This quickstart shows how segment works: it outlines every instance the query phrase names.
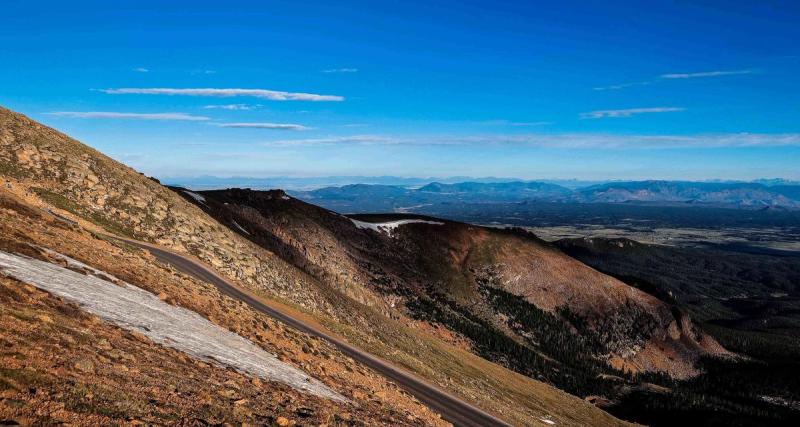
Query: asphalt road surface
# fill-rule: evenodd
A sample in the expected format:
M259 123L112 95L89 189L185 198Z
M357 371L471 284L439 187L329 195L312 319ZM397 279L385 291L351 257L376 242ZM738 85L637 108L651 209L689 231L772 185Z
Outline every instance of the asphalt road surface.
M507 426L510 425L473 406L451 395L413 375L354 347L341 340L305 323L301 320L267 305L249 292L230 282L199 262L181 255L152 245L127 239L119 239L131 245L147 250L160 261L171 265L180 271L216 286L223 294L246 303L254 309L264 313L296 329L328 341L337 347L344 354L369 367L400 386L436 412L440 413L445 420L457 426L471 427L476 426Z

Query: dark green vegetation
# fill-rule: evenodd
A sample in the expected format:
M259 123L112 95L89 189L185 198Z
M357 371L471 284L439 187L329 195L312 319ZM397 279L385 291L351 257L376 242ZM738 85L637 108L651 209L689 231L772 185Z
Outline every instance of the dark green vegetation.
M541 310L517 296L490 286L482 286L481 294L490 305L508 317L506 325L496 325L476 314L441 293L432 293L432 298L421 297L409 302L407 307L417 319L440 323L470 339L481 357L497 362L524 375L544 381L573 394L584 396L597 394L608 395L613 393L612 384L599 378L599 374L612 373L605 363L593 356L604 349L598 341L585 338L571 332L569 324L557 317ZM504 326L512 329L522 339L515 339L500 330Z
M779 336L796 346L796 351L800 351L800 256L780 256L747 254L718 250L647 245L624 239L606 239L595 238L562 240L555 243L566 253L597 269L667 301L675 301L687 309L695 320L711 326L719 334L725 329ZM746 336L731 336L720 334L720 341L734 348L747 345ZM769 356L757 353L756 357Z
M644 388L653 383L669 387L675 383L665 375L652 373L633 375L611 368L601 356L609 351L601 335L587 327L584 320L567 309L562 309L558 315L541 310L518 296L507 292L493 285L491 275L476 273L481 299L466 307L431 285L426 297L415 298L407 304L414 318L440 323L470 339L479 355L524 375L540 380L579 396L601 396L612 399L621 397L633 390ZM487 307L500 314L504 322L493 321L482 315Z
M692 380L676 383L669 395L638 392L629 395L609 411L616 415L653 425L701 424L706 425L797 425L800 420L800 257L746 254L717 250L644 245L624 239L593 239L562 240L557 243L565 252L595 268L665 300L670 300L689 311L704 329L730 350L744 355L747 359L735 361L705 360L703 366L706 373Z

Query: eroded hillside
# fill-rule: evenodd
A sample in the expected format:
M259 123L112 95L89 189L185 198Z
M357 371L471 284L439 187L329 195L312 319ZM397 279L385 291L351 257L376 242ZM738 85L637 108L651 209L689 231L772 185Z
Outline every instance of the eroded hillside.
M341 291L358 298L378 312L531 377L544 379L577 395L612 394L614 386L597 380L597 376L652 372L668 374L676 378L686 378L698 373L696 362L704 355L727 355L725 350L693 324L686 313L614 278L595 271L527 233L517 230L497 230L430 218L401 215L368 215L349 218L286 196L282 191L263 192L234 189L202 192L203 201L197 204L240 234L275 253L314 277L336 285ZM175 189L191 201L198 201L183 189Z
M409 324L405 315L393 308L393 301L363 286L360 277L346 277L356 260L341 258L333 260L316 252L305 257L306 266L299 266L302 251L289 256L280 251L296 251L297 245L265 248L250 241L234 223L222 223L203 212L205 201L189 193L178 194L66 136L18 114L0 108L0 172L6 178L4 192L13 193L22 209L6 208L8 228L3 235L11 252L22 252L28 243L35 243L81 261L124 280L191 309L281 355L280 337L271 342L261 337L260 321L277 327L283 334L294 336L299 350L296 363L301 366L336 366L356 376L341 384L315 370L316 377L348 398L378 404L392 399L409 407L398 409L410 422L439 423L438 419L415 401L381 386L387 383L369 371L321 351L310 363L300 359L316 352L308 338L274 323L260 320L248 308L218 295L214 288L172 271L139 251L103 240L100 235L112 233L158 244L199 258L222 274L265 296L276 298L314 316L330 328L361 347L407 369L478 406L516 424L539 424L543 418L564 425L618 425L622 423L586 402L467 352L461 342L441 340L448 330L425 331L417 326L430 324L417 319ZM334 408L329 412L382 423L382 411L362 413ZM311 240L288 222L283 232L285 240L296 234ZM312 271L314 265L332 265L330 274ZM387 405L389 419L395 420L393 405ZM61 353L66 358L74 350L67 347ZM31 396L20 395L23 402ZM187 396L186 405L194 401Z
M15 193L20 187L13 184L0 192L0 253L5 254L0 269L0 339L2 343L0 379L0 418L25 424L49 424L63 422L94 425L133 422L170 424L184 418L211 424L227 421L256 424L279 422L327 423L358 419L373 425L432 423L443 424L436 415L378 375L340 354L326 343L297 332L221 294L215 288L154 261L147 253L109 240L40 208L33 196ZM344 396L348 402L317 396L281 382L270 381L154 342L147 334L101 319L78 306L32 285L36 280L21 277L18 269L12 269L8 261L22 256L52 267L42 271L44 281L55 281L60 270L70 278L66 283L74 285L82 276L95 281L96 285L111 291L128 282L168 305L188 310L277 356L279 362L304 372ZM122 305L125 310L135 310L130 304Z

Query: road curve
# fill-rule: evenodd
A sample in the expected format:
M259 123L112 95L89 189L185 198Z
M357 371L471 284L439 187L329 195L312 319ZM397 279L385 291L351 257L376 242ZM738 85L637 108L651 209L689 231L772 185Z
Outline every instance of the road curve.
M509 424L459 399L428 383L415 375L400 369L333 336L287 313L270 306L250 291L235 284L218 274L198 261L177 253L149 244L133 240L112 236L133 246L148 250L157 260L171 265L180 271L216 286L220 292L230 297L244 302L256 310L266 314L298 330L326 340L335 346L344 354L369 367L400 386L433 410L441 414L442 418L456 426L472 427L485 426L509 426Z

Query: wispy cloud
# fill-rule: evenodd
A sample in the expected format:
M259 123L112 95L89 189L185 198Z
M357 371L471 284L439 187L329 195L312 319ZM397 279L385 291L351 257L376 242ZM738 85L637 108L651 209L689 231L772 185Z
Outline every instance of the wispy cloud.
M685 79L711 77L716 77L734 75L739 75L750 74L754 72L753 70L748 69L744 70L709 71L705 72L681 73L673 73L663 74L652 80L626 83L604 86L594 87L593 90L598 91L615 90L619 90L631 87L640 86L647 86L668 79Z
M223 123L218 125L221 127L228 128L244 128L259 129L282 130L288 130L299 131L308 130L309 128L305 126L297 124L273 123Z
M735 75L751 74L754 70L731 70L729 71L711 71L705 72L683 73L676 73L664 74L659 77L667 79L687 79L691 78L712 77Z
M481 123L489 125L495 125L510 126L523 127L542 126L552 124L552 122L542 121L521 122L506 120L500 119L502 120L490 120L482 122Z
M330 145L350 144L357 145L390 145L403 143L403 139L397 139L392 137L376 135L351 135L349 136L342 136L319 138L298 139L288 140L279 140L266 142L262 145L273 146L307 146Z
M261 158L265 158L268 156L264 153L258 152L234 152L227 151L223 152L215 152L203 153L202 156L204 158L213 160L222 159L246 159Z
M200 69L198 70L193 70L191 73L191 74L196 75L200 74L207 75L215 74L218 73L214 70L204 69Z
M614 118L629 117L642 114L673 112L683 111L685 108L671 107L652 107L650 108L638 108L614 110L600 110L582 113L580 114L580 118L585 119Z
M639 82L635 82L619 84L607 86L598 87L594 87L593 90L599 91L610 90L618 90L636 86L645 86L653 84L651 81L641 81Z
M134 68L133 71L143 73L148 73L150 70L147 68L141 67L137 67L139 68Z
M354 73L358 72L358 68L336 68L334 69L328 69L321 71L324 73Z
M207 109L212 109L233 110L251 110L256 109L262 106L259 104L225 104L223 105L207 105L202 108Z
M358 135L304 139L280 140L262 143L262 145L269 146L372 145L424 145L481 146L502 145L565 149L660 149L693 148L750 147L775 146L800 146L800 134L762 134L734 133L728 134L671 135L619 135L597 134L536 134L451 136L439 135L398 136L380 135Z
M185 121L206 121L211 119L204 116L199 116L183 113L138 113L116 112L111 112L91 111L87 112L65 111L59 111L55 112L45 113L54 116L75 118L94 119L126 119L149 120L162 120Z
M252 97L277 101L342 101L346 98L336 95L325 95L297 92L289 92L260 89L220 88L112 88L110 89L102 89L99 91L109 94L133 94L187 96L214 97Z

